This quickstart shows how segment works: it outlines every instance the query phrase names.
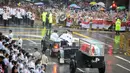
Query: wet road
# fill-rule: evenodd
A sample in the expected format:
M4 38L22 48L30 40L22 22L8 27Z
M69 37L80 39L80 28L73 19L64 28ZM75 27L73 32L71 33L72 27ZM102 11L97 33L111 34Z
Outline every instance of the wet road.
M79 38L86 38L84 37L85 36L87 36L87 37L95 39L100 41L106 44L105 53L106 70L106 72L104 73L130 73L130 58L129 56L125 56L122 52L119 47L118 41L114 39L116 38L115 33L103 32L102 32L96 31L98 32L92 31L82 31L72 30L75 31L83 35L85 35L84 36L81 36L74 34L74 37ZM15 38L13 39L17 39L18 36L21 36L22 37L24 41L23 42L23 48L27 50L29 52L33 53L34 50L32 49L36 47L39 48L39 52L41 49L40 41L42 37L41 34L41 29L37 28L33 28L17 27L5 27L7 28L0 26L0 32L3 32L3 34L8 35L8 31L9 29L13 30L13 31ZM60 66L57 62L57 60L58 59L54 58L49 57L49 64L47 68L47 73L69 73L69 66L67 64L61 65ZM81 69L77 70L77 73L98 73L98 70L96 69ZM113 50L112 53L113 53L112 55L108 54L109 48L109 46L112 46ZM60 32L64 31L64 29L63 28L59 28ZM48 56L48 51L46 53ZM55 27L54 29L56 29ZM116 43L116 47L115 45Z

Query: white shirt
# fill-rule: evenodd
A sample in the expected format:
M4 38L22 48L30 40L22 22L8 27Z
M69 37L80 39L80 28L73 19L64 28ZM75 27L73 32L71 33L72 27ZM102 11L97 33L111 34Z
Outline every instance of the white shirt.
M68 44L71 45L73 45L71 44L75 41L74 40L72 35L68 33L65 33L61 35L60 38L62 41L63 39L69 42Z
M28 64L29 69L30 68L34 68L35 70L35 63L32 61L31 60Z
M4 50L5 48L6 53L10 54L10 50L9 49L5 47Z
M0 8L0 14L1 16L4 12L3 8Z
M48 57L44 54L43 53L41 61L41 65L44 64L46 64L47 66L48 61Z
M8 39L9 38L13 39L13 33L11 33L8 35Z
M17 45L21 47L22 49L23 40L21 38L17 41Z
M11 15L15 15L16 14L16 10L17 9L13 8L11 10Z
M25 56L24 60L27 64L28 62L28 58L26 57Z
M14 53L12 56L12 60L16 61L16 55Z
M31 20L35 20L35 14L33 12Z
M16 14L16 16L18 19L22 19L21 12L18 11Z
M23 69L23 73L30 73L28 69Z
M8 13L6 12L3 13L3 18L4 20L8 20Z
M26 15L26 11L24 9L20 9L22 15L25 16Z
M9 64L9 60L6 58L3 60L6 66L10 65Z
M8 73L12 73L12 70L13 66L11 62L10 62L8 66Z
M29 11L28 13L27 11L27 18L31 19L32 15L33 14Z
M33 53L33 55L36 59L40 59L41 58L41 54L37 51Z
M59 35L58 34L54 32L54 33L51 34L50 39L53 41L57 41L59 37Z
M3 45L1 40L0 43L0 49L3 49Z

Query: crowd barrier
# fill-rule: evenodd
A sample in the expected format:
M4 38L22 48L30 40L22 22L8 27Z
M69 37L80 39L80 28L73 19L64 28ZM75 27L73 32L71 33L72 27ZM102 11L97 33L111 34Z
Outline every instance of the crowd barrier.
M98 29L96 28L101 29L108 29L112 24L113 26L115 22L113 21L99 20L92 20L92 28L94 29ZM90 22L81 22L80 25L81 28L90 28ZM125 31L126 27L128 24L126 22L122 22L121 27L121 31ZM71 21L67 21L66 26L69 27L73 25L73 22Z
M126 55L130 56L130 34L129 36L130 32L125 32L127 33L122 33L120 39L120 48L124 51Z

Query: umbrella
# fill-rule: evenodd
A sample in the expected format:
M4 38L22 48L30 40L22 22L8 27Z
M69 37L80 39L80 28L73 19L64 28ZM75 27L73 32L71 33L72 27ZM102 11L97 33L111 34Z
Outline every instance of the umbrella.
M37 5L43 5L45 3L39 2L33 4Z
M79 6L75 4L72 4L68 7L80 8Z
M88 4L94 5L97 3L95 2L91 2Z
M97 5L99 5L103 7L105 7L105 4L102 2L98 2Z
M124 6L120 6L116 8L119 10L122 10L127 8Z

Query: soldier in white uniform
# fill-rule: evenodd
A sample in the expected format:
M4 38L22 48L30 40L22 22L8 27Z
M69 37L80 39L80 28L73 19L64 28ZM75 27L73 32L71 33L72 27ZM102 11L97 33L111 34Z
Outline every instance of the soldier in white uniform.
M5 8L5 13L4 11L3 16L4 26L6 26L8 21L8 13L6 9Z
M22 16L20 9L19 8L16 14L17 19L18 23L16 24L20 25L21 24Z
M4 12L3 8L0 8L0 21L2 24L2 17Z
M68 30L67 32L62 34L60 37L61 41L64 40L68 42L67 44L70 46L72 46L72 45L74 41L73 37L70 31Z
M51 34L50 39L50 40L54 41L58 41L59 37L58 32L57 34L57 30L53 30L55 31Z

